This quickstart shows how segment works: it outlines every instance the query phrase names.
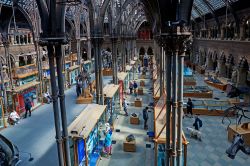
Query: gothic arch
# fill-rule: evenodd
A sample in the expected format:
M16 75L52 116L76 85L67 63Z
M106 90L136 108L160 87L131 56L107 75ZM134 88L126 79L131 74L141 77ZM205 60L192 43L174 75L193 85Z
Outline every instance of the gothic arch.
M149 47L147 50L147 54L149 55L153 55L153 51L152 47Z
M139 51L139 55L145 55L145 48L143 47L141 47Z

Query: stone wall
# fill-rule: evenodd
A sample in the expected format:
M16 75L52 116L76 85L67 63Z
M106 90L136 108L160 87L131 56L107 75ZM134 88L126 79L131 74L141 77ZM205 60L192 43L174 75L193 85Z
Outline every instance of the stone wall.
M230 53L231 54L233 55L236 63L238 63L240 58L243 56L245 56L249 64L250 62L250 42L248 41L242 41L224 40L219 40L199 39L195 39L193 44L195 48L202 51L202 52L206 51L206 53L211 52L216 52L218 55L219 57L224 51L225 56L228 57ZM208 55L207 53L206 55Z

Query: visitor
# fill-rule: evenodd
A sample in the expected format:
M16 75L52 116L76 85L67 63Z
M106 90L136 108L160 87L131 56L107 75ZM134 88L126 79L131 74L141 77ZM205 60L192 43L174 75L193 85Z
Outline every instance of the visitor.
M148 128L147 122L148 120L148 108L147 106L144 110L143 108L143 113L144 125L144 129L147 130Z
M193 104L191 98L188 98L187 107L187 115L191 114L191 119L193 116L193 111L192 113Z
M137 94L137 92L136 94L138 85L135 80L133 84L134 91L135 97Z
M197 116L199 115L195 115L195 121L193 125L197 131L198 130L202 127L202 120Z
M46 98L48 104L52 102L53 101L51 96L50 96L49 92L45 92L47 93L44 93L44 97Z
M81 94L82 83L82 79L78 77L80 79L77 80L76 89L77 96L78 98Z
M14 125L19 123L20 117L15 110L11 112L8 119L9 120L9 124L10 124Z
M134 93L133 92L133 83L131 82L129 82L129 86L130 94Z
M104 146L106 154L111 155L112 155L112 151L111 153L112 149L112 132L110 132L110 128L108 131L105 131L105 135Z
M31 102L29 98L26 98L25 101L25 111L26 109L25 115L25 119L27 116L28 111L29 112L29 116L31 116L31 110L32 106Z
M141 71L141 66L142 65L138 64L138 71L139 75Z
M128 104L125 98L123 100L122 106L123 104L124 111L126 116L128 116L128 114L127 110Z

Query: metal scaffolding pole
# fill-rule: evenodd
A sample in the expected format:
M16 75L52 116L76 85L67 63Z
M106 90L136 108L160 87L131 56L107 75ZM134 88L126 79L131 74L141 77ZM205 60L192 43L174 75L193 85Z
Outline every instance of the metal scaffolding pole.
M63 71L62 62L63 59L62 54L62 49L61 45L57 45L55 48L56 54L56 61L58 80L59 93L60 103L61 118L62 124L62 137L64 145L64 149L65 155L66 165L69 166L71 165L70 155L69 146L69 142L67 126L67 119L65 103L64 85L64 79L62 71Z
M184 61L185 51L183 54L178 57L178 118L177 139L177 166L182 166L182 126L183 108L183 81L184 65Z
M64 156L62 146L62 138L60 126L60 119L58 103L58 98L56 81L54 57L54 52L53 45L48 45L47 47L49 60L50 74L52 91L53 107L54 115L54 119L56 134L57 149L59 162L59 166L65 165L64 164Z
M173 166L177 165L176 164L176 144L177 134L176 136L177 130L176 126L177 114L177 69L178 65L177 61L178 55L178 51L176 51L173 56L173 64L172 81L173 97L172 114L172 149L171 162Z
M172 71L171 66L172 57L171 53L168 53L165 60L166 60L166 78L168 78L164 81L166 81L166 93L167 91L166 98L166 166L169 166L170 164L170 155L171 151L170 140L170 132L171 128L170 128L171 110L171 69Z

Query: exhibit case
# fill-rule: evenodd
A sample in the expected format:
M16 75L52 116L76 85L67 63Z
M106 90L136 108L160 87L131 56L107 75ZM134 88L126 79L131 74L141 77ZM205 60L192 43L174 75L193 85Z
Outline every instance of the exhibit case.
M164 152L166 141L166 134L167 136L166 129L166 95L162 95L154 108L154 139L155 149L154 147L155 153L155 164L153 165L159 166L166 165L166 160ZM181 154L183 166L187 166L187 147L189 142L187 140L185 136L184 132L182 132L182 152ZM172 130L170 125L170 136ZM170 119L170 124L172 123L172 119Z
M104 125L106 122L104 116L106 110L106 106L104 105L92 104L88 104L81 112L81 114L69 125L68 129L70 140L71 161L71 165L74 166L95 166L97 165L101 155L103 148L103 135L102 133L104 129L105 131Z
M114 123L117 118L118 115L121 110L121 106L120 99L119 90L120 86L119 85L111 84L107 84L103 89L104 97L104 101L107 106L107 110L105 115L106 121L108 121L110 125L114 126L113 125Z
M186 97L204 98L212 98L213 96L213 91L207 86L184 86L183 92L183 96Z

